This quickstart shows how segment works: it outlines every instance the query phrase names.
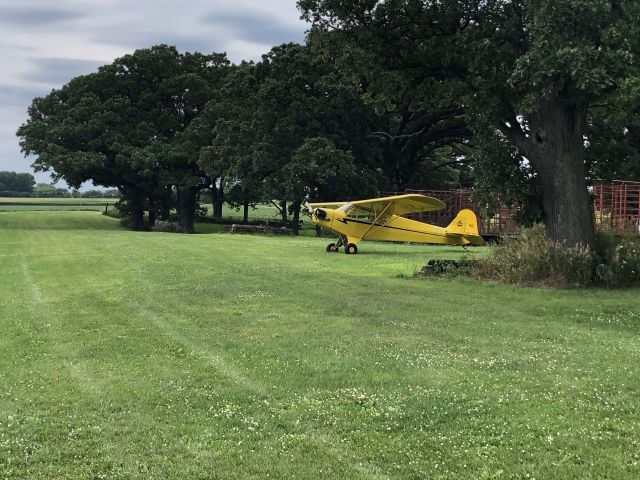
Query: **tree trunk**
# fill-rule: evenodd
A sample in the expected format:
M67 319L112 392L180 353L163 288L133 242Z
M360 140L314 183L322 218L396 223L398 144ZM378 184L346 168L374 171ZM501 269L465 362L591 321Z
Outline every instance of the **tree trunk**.
M244 223L248 223L249 209L249 201L245 201L243 205L243 221Z
M301 202L299 201L294 201L292 205L292 220L291 224L292 228L292 231L294 235L298 235L299 234L300 218L300 208Z
M130 189L125 194L130 213L128 222L129 226L132 230L143 230L147 228L144 221L144 207L145 197L141 191L134 189Z
M178 224L184 233L194 233L195 212L197 201L197 195L198 191L196 188L184 187L178 187L177 192L177 204Z
M151 227L155 226L157 216L156 209L154 208L150 208L149 210L149 214L148 219L149 227Z
M217 188L215 201L214 208L214 217L218 218L222 218L223 214L224 192L223 180L221 177L220 182L220 186L221 187Z
M212 186L210 189L212 206L212 217L216 218L216 211L218 194L218 190L216 186L217 179L214 179Z
M287 209L287 205L286 200L281 200L280 205L281 221L286 224L288 221Z
M589 200L585 175L584 158L584 134L586 119L587 105L569 106L562 104L558 99L542 102L536 114L531 116L529 137L523 150L540 179L546 231L550 240L569 246L581 244L593 248L595 241L592 206Z

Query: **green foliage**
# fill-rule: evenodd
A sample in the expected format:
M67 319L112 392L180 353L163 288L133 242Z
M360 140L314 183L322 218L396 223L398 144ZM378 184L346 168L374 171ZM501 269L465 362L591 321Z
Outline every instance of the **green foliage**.
M597 262L595 270L595 281L599 284L606 286L622 288L640 284L640 239L631 237L619 237L610 232L601 232L596 236Z
M12 191L0 190L0 197L12 197L14 198L27 197L27 198L32 196L32 193L28 192Z
M534 285L545 285L559 287L574 287L597 286L608 288L628 288L640 284L640 240L631 238L621 238L606 232L600 232L597 236L595 251L583 246L569 247L549 241L541 225L531 228L522 230L518 236L504 239L502 243L494 247L490 255L475 266L474 270L481 277L511 283Z
M79 196L83 198L103 198L104 194L105 193L101 190L88 190L80 192L79 191Z
M529 163L524 161L516 148L497 130L489 125L485 125L486 134L474 137L475 145L470 154L474 161L474 200L485 208L488 215L498 211L505 206L512 206L516 208L515 219L522 225L529 227L543 220L543 211L540 199L540 187L536 174Z
M56 198L71 197L71 193L67 189L53 186L55 185L40 183L35 186L33 191L34 197L47 198Z
M35 184L35 179L31 174L25 173L18 173L11 171L0 171L0 191L11 192L16 192L28 194L32 192Z
M35 98L29 110L29 119L18 129L23 153L37 156L33 166L38 171L51 171L75 188L89 179L96 185L118 187L129 202L133 225L142 227L143 211L177 207L179 213L192 221L196 192L209 181L196 163L201 145L197 135L187 130L212 98L229 62L223 54L179 53L175 47L159 45L148 49L140 49L100 68L96 73L78 77L43 98ZM173 187L179 191L176 205L171 205Z
M286 200L299 205L304 198L299 189L292 188L291 174L300 168L300 162L293 159L296 152L310 139L322 137L334 144L337 149L345 151L350 150L357 174L360 178L358 194L362 196L376 189L372 185L376 176L370 164L369 151L366 147L367 122L373 112L365 106L360 97L360 91L337 71L333 65L331 53L316 45L285 44L272 49L257 66L256 74L260 80L255 126L260 129L261 134L254 160L254 168L258 175L264 179L268 197ZM342 189L339 194L344 197L357 192ZM317 186L312 183L303 187L309 191ZM327 172L333 169L332 165L327 165ZM356 184L342 184L346 187Z
M464 117L464 127L473 130L473 138L465 143L464 130L449 130L449 144L456 147L461 155L478 161L473 170L482 189L498 189L501 196L525 205L529 221L534 220L539 205L547 214L547 232L554 240L593 245L593 231L586 190L583 156L588 110L594 103L608 108L627 85L638 77L640 29L637 21L640 5L632 1L612 2L589 0L531 1L527 0L477 2L473 1L422 2L410 0L346 2L339 0L300 0L298 4L305 18L313 22L315 28L348 40L355 53L343 67L355 70L367 79L366 97L376 104L379 111L400 111L404 124L413 117L402 112L402 92L410 92L408 112L421 112L427 124L413 124L413 138L422 134L430 135L432 125L436 131L448 131L440 124L429 123L428 118L455 120ZM612 135L590 134L589 141L593 149L591 165L597 165L597 152L602 144L630 129L623 126ZM496 143L497 131L512 150L505 155L491 155L486 145ZM631 164L629 155L619 157L607 155L608 171L629 171L620 164ZM518 184L528 184L523 196L518 194ZM527 157L530 168L523 168L522 156Z
M306 140L293 154L290 162L284 166L282 171L285 182L284 186L286 194L292 198L298 199L311 198L336 198L345 192L354 191L351 187L359 181L359 177L352 153L338 149L332 142L324 138L312 138Z

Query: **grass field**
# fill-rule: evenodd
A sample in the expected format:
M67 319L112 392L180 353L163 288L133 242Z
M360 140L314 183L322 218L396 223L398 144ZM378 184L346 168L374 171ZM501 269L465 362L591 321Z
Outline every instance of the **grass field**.
M0 197L0 212L15 211L21 212L28 211L103 211L107 204L112 205L118 200L111 198L107 199L103 198L24 198Z
M0 478L21 479L157 479L316 478L341 479L640 478L640 291L561 291L529 289L463 280L412 278L412 274L431 258L457 258L462 252L455 248L363 243L359 255L325 254L326 239L215 234L185 235L131 232L121 229L117 220L92 212L0 212Z
M267 204L261 204L249 209L249 219L272 219L277 220L281 218L279 212L275 206ZM223 207L223 217L231 217L241 219L242 217L242 209L238 209L230 208L226 203ZM208 213L211 214L212 210L211 205L203 205L208 207Z

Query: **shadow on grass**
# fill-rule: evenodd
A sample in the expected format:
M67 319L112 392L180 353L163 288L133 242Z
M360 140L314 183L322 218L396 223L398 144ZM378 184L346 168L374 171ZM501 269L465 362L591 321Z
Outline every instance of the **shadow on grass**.
M406 245L403 250L367 249L363 247L358 250L357 256L393 256L418 255L431 256L454 255L457 257L464 255L474 255L482 252L475 252L472 250L465 250L461 248L452 248L440 247L433 245L428 245L429 247L433 247L433 249L427 250L419 250L414 247L423 248L426 246L424 245ZM338 254L345 254L341 250Z

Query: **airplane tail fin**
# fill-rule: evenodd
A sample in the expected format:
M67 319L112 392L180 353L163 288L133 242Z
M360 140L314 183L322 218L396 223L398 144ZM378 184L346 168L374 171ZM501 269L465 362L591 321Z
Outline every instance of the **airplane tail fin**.
M476 215L474 212L468 209L464 209L459 212L455 218L446 228L447 234L458 235L462 237L462 243L467 244L472 244L481 245L485 243L479 233Z

